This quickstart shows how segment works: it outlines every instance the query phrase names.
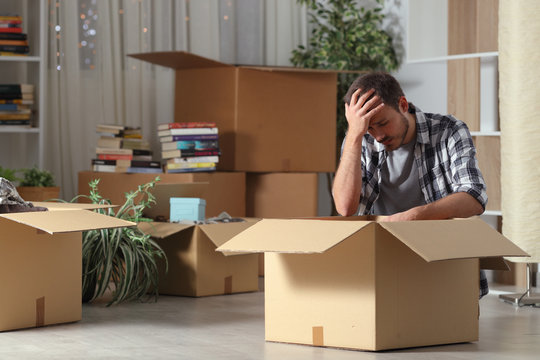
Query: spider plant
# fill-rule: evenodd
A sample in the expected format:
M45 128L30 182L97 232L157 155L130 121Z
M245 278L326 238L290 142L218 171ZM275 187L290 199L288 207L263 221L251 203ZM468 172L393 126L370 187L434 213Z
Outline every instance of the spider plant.
M153 297L157 301L159 276L156 258L161 256L166 260L165 254L158 244L136 227L93 230L83 232L82 257L83 267L82 288L82 302L90 302L102 296L109 290L112 294L112 299L108 302L107 306L130 300L141 300L145 297ZM154 196L148 191L160 180L158 176L156 179L144 185L139 185L136 191L125 193L126 201L119 209L108 208L94 210L100 213L135 222L150 221L142 216L143 210L155 202ZM89 199L94 204L110 205L110 201L102 197L98 191L99 178L89 182L90 195L78 195L70 201L74 202L81 198Z

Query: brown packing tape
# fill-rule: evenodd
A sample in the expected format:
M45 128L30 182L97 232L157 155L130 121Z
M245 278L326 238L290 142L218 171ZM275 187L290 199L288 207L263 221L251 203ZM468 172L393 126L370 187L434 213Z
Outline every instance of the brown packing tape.
M232 276L227 276L229 277L225 277L224 282L224 294L232 294Z
M41 297L36 299L36 327L40 327L45 325L45 297Z
M324 340L323 327L321 326L313 326L312 329L313 342L313 346L324 346Z

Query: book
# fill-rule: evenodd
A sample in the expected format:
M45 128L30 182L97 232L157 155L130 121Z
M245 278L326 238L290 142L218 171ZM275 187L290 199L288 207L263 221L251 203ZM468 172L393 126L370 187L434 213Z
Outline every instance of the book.
M173 169L167 170L167 173L178 173L197 172L204 172L215 171L216 169L216 167L200 167L196 168L192 168L178 169Z
M182 163L178 163L166 164L165 167L166 170L178 169L197 168L204 167L208 168L217 166L216 165L216 163L208 162L198 162L200 163L195 162L193 163L186 162Z
M165 151L178 149L183 150L219 150L218 140L205 140L185 141L181 141L169 142L164 142L160 145L162 145L162 150Z
M5 111L13 111L26 110L30 110L28 106L29 105L23 105L11 103L0 103L0 112Z
M4 126L16 125L19 126L23 125L26 126L30 126L31 124L30 119L16 119L12 120L0 120L0 124L4 129Z
M29 105L33 105L33 103L34 103L32 99L28 100L18 99L1 99L0 97L0 104L14 104Z
M131 166L131 160L129 159L119 159L115 160L109 159L101 159L97 158L99 159L92 159L92 165L110 165L122 167L127 167Z
M207 156L212 156L216 155L219 156L221 151L217 150L204 150L200 151L196 150L182 150L176 149L178 150L162 151L162 158L164 159L184 157Z
M205 135L177 135L163 136L159 138L160 142L186 141L201 140L218 140L219 135L215 134L209 134Z
M27 34L23 33L0 33L0 40L27 40Z
M214 128L182 128L163 130L158 131L158 136L184 135L193 135L214 134L218 134L218 128L216 127Z
M22 16L17 14L18 13L3 13L3 15L0 15L0 20L3 21L22 21Z
M104 133L119 134L123 131L125 127L123 125L107 124L98 124L96 127L96 132Z
M0 113L0 120L6 121L9 120L30 120L31 116L31 113L24 113L12 112L11 114L9 113Z
M25 40L4 40L0 39L0 45L13 45L28 46L28 42Z
M129 160L131 161L134 157L133 155L121 154L97 154L97 158L101 160Z
M119 155L133 155L133 150L131 149L121 149L107 148L103 148L97 147L96 150L96 154L100 154Z
M127 167L118 166L114 165L93 165L91 170L98 172L116 172L123 173L127 172Z
M126 138L122 137L122 148L132 149L149 150L150 150L150 144L147 140L135 138Z
M109 148L118 149L122 148L122 138L116 137L111 137L101 136L97 141L97 147L102 148Z
M22 28L18 27L9 27L5 28L0 28L0 33L22 33Z
M159 130L177 129L182 128L215 128L217 123L213 122L175 122L173 123L159 124L157 128Z
M196 157L192 157L180 158L182 157L168 159L166 163L168 164L187 163L207 162L210 163L218 163L219 161L219 156L198 156Z
M157 161L153 161L151 160L147 161L141 160L132 160L130 164L130 167L143 167L160 168L161 170L161 162Z
M161 168L147 167L129 167L126 172L129 173L163 173L163 171Z

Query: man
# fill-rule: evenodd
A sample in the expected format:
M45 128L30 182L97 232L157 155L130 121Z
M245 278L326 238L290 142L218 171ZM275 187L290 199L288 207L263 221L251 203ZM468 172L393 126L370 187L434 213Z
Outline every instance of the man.
M342 215L367 214L388 215L385 221L397 221L465 217L483 214L487 201L486 186L475 157L476 151L470 134L466 125L452 116L424 113L406 100L398 81L389 74L377 72L361 76L352 83L344 99L348 130L342 146L341 160L333 183L333 195L337 211ZM487 282L482 271L481 276L481 297L487 293Z

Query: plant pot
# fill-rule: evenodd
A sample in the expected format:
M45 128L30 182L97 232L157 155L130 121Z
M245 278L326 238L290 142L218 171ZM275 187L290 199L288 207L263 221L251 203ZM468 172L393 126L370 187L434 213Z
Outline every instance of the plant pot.
M52 199L59 199L60 187L36 187L24 186L20 186L16 188L20 196L26 201L44 201Z

